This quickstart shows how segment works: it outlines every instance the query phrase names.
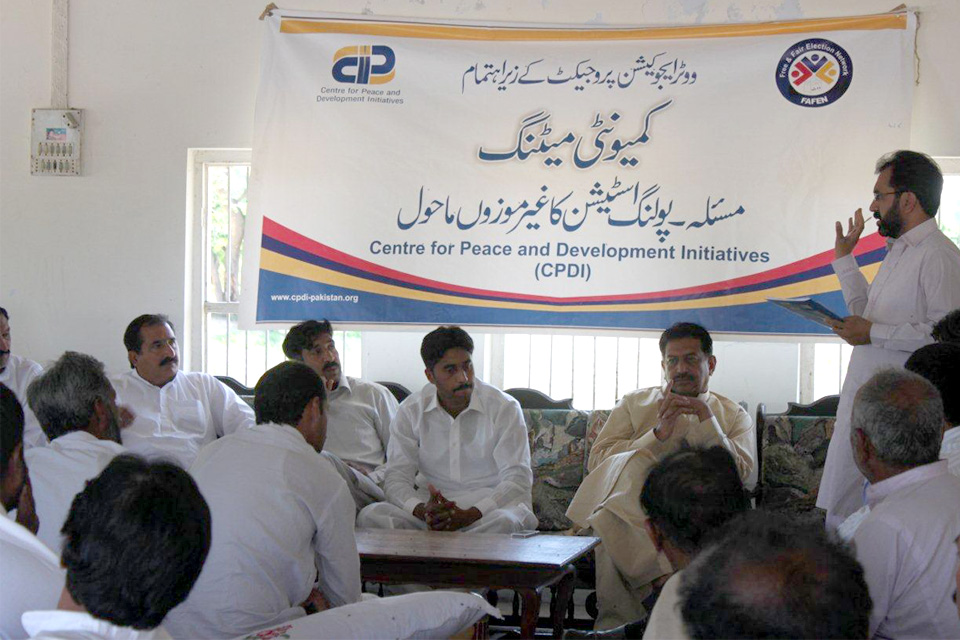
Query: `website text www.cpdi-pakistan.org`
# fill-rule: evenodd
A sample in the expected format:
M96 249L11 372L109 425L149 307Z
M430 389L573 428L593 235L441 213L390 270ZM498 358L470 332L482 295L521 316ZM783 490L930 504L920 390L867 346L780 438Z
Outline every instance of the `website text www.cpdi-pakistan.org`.
M270 299L274 302L344 302L356 304L359 302L359 295L315 294L303 293L301 294L271 294Z

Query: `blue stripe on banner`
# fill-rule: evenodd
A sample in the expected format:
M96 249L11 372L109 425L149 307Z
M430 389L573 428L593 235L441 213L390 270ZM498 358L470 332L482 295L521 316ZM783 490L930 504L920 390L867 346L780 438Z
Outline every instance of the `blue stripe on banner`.
M294 322L310 317L335 317L338 321L377 324L451 324L559 328L605 328L661 330L675 322L688 321L700 323L712 331L735 333L756 333L814 335L833 335L829 329L795 315L771 303L687 310L639 312L569 312L531 311L444 304L399 298L341 288L261 269L258 295L257 322ZM818 301L842 316L847 315L840 291L812 296Z

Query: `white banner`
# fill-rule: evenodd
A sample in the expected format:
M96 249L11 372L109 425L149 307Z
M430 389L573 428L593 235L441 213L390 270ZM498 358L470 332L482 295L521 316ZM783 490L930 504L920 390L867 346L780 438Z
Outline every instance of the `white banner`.
M765 301L769 297L811 295L843 315L845 310L831 268L834 222L869 204L875 160L884 153L908 145L913 83L914 14L906 13L810 21L661 28L575 28L383 21L333 15L275 11L266 23L255 129L251 211L247 223L242 321L245 326L325 317L342 325L459 323L464 325L660 329L680 319L697 321L718 332L797 334L824 330ZM882 257L883 243L875 233L860 241L859 258L871 274Z

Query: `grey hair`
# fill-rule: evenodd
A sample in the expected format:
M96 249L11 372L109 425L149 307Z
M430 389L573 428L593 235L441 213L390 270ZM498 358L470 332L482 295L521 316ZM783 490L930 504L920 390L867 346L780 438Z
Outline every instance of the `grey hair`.
M53 365L32 381L27 390L28 402L44 432L50 440L71 432L85 429L94 413L94 405L97 398L105 401L111 399L112 386L105 374L103 364L91 356L67 350Z
M934 462L938 459L944 424L944 409L939 393L931 383L917 374L901 369L887 369L877 373L860 388L854 401L852 419L852 428L863 430L875 448L879 459L885 463L902 467L913 467Z

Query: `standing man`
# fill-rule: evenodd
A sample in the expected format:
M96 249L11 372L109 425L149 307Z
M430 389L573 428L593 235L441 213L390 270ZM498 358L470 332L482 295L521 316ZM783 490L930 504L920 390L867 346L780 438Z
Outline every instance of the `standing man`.
M580 528L590 528L603 542L595 551L599 615L596 622L597 630L608 629L643 619L647 613L644 601L653 593L653 582L674 571L667 558L656 549L644 529L647 518L640 506L641 489L652 467L668 455L688 446L720 446L730 453L742 482L748 478L753 468L756 446L754 429L749 414L735 402L708 390L709 380L718 362L712 352L712 338L706 329L695 323L676 323L663 332L659 343L666 386L636 390L624 396L611 413L591 449L588 460L589 472L567 510L567 516Z
M238 429L252 426L255 422L253 410L234 392L211 375L199 372L179 372L178 346L172 323L162 314L140 315L128 325L124 335L131 370L113 380L119 403L133 411L135 417L131 425L122 429L123 444L129 451L150 457L167 457L187 469L194 462L201 446Z
M844 235L841 222L836 222L835 261L831 264L838 276L850 315L834 325L834 332L854 348L842 389L834 433L831 439L816 506L827 510L827 527L833 529L863 504L863 476L854 463L850 442L850 423L853 400L859 387L878 370L885 367L901 367L914 350L931 342L932 325L960 305L960 249L938 229L935 216L939 207L943 181L939 166L926 154L901 150L883 157L876 163L878 176L870 209L876 219L880 235L887 237L888 251L872 283L868 285L852 253L865 226L859 208Z
M429 334L422 341L421 354L429 384L403 402L393 423L384 486L388 502L369 505L358 516L358 527L507 533L536 528L537 520L532 511L532 475L527 431L519 403L507 394L475 378L472 361L473 341L462 328L443 325Z
M23 443L24 449L47 444L47 439L33 413L27 405L26 392L28 386L42 371L42 367L37 363L19 356L11 354L12 338L9 322L9 315L6 309L0 306L0 382L8 387L16 396L23 408L25 420L25 429L23 435Z
M399 405L391 392L382 385L344 375L329 321L308 320L292 327L283 341L284 354L290 359L304 362L323 378L328 394L328 428L325 450L336 455L352 468L366 475L377 485L383 480L391 424Z

